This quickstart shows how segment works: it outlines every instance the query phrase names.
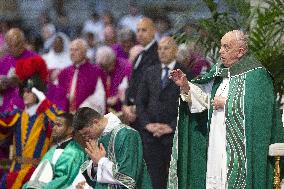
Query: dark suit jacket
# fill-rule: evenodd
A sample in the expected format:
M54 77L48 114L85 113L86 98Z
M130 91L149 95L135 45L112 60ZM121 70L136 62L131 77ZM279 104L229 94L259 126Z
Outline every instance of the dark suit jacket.
M177 122L178 110L178 101L180 93L179 87L170 79L166 86L162 90L161 81L162 67L160 63L153 66L149 67L146 71L139 87L136 99L136 109L137 107L139 129L143 135L150 139L156 140L157 138L152 136L152 134L145 130L145 126L149 123L162 123L169 124L172 129L175 130ZM171 140L172 133L169 135L163 136L160 138L166 142L170 142L166 140ZM174 69L181 69L186 74L185 68L177 62Z
M138 85L142 82L143 76L144 73L147 68L155 64L159 64L159 59L157 51L158 46L156 41L148 50L144 52L141 60L138 67L135 70L134 66L139 56L137 56L135 61L133 63L133 68L131 78L129 85L129 87L126 92L126 100L125 100L127 105L135 105L136 103L136 98L138 89Z

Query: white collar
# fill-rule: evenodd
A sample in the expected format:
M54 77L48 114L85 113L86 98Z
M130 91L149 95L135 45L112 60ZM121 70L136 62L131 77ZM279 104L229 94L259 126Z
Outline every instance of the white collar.
M108 121L106 126L102 134L103 135L110 132L117 126L120 124L121 124L121 120L118 117L112 113L109 113L103 116L106 118L107 118Z
M173 70L176 64L176 60L174 60L169 64L168 65L162 64L162 69L166 67L170 68L169 69L169 70Z
M25 109L25 110L29 116L31 116L35 115L40 103L36 104L35 104L31 106L30 107Z
M76 63L75 65L73 61L74 67L77 69L81 67L80 66L86 63L86 59L84 59L81 63L77 64Z
M57 143L57 146L59 146L63 144L63 143L68 141L72 139L74 137L70 137L66 139Z
M157 41L154 39L144 47L144 51L146 51Z

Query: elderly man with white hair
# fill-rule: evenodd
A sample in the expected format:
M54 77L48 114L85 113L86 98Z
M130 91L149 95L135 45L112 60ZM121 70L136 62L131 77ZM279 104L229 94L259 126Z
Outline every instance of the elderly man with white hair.
M100 74L98 68L89 62L89 61L86 57L87 48L87 44L85 40L79 38L72 41L70 47L70 57L72 61L73 65L70 66L61 71L60 75L58 77L58 90L56 94L56 98L55 103L61 108L65 111L73 113L80 107L86 106L95 109L101 113L105 113L105 94L103 88L102 82L100 78Z
M115 53L111 48L107 46L103 46L98 49L96 53L96 62L98 66L99 73L101 77L105 92L107 105L107 112L112 110L119 111L121 110L121 106L124 99L125 90L127 89L129 81L132 68L130 63L125 59L116 57Z
M272 79L269 73L248 51L247 37L241 30L234 30L227 33L222 37L221 42L220 54L221 62L216 64L209 73L198 79L188 82L184 74L179 70L174 70L171 74L171 78L180 88L183 101L180 106L178 132L178 141L182 141L173 151L173 159L178 160L178 178L179 188L187 187L192 188L205 188L209 189L214 188L222 189L241 188L250 188L254 189L267 188L273 188L273 161L268 155L269 145L273 143L284 141L284 132L280 117L279 109L276 108L276 100ZM195 114L204 111L207 118L206 108L208 110L208 124L201 123L201 114ZM176 177L174 173L176 169L172 166L170 176ZM172 180L171 187L178 181ZM186 177L180 175L190 175ZM172 165L175 165L173 160Z
M136 35L132 30L125 28L118 31L118 35L117 37L118 43L115 44L111 46L115 53L117 57L128 59L128 58L130 54L130 49L135 45L136 41Z

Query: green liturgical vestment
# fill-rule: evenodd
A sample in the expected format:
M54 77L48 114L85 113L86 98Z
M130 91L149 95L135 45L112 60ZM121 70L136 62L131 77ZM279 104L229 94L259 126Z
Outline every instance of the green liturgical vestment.
M134 189L152 189L152 185L147 169L146 165L143 158L142 142L139 133L135 130L121 123L119 123L113 127L110 131L103 133L99 139L99 143L102 143L107 153L106 158L112 162L113 166L111 172L114 180L120 184L103 183L97 181L97 167L95 167L87 161L81 166L81 170L88 184L93 187L97 189L121 188Z
M73 140L67 142L69 143L62 149L56 145L52 146L42 159L40 163L41 167L38 172L36 170L30 181L25 184L23 188L27 188L50 189L61 189L68 188L72 184L80 169L82 163L87 160L87 156L84 150L77 142ZM58 156L58 152L61 150L63 151ZM49 171L47 164L51 166Z
M226 143L227 163L227 180L226 184L228 189L242 188L251 189L260 189L273 188L273 158L268 156L269 145L275 143L284 142L284 131L276 101L273 85L272 78L263 66L251 56L246 55L229 68L225 68L220 64L216 64L211 71L200 78L193 80L192 83L203 84L213 81L211 93L211 100L213 100L216 92L224 77L229 79L229 90L225 108ZM188 103L181 101L179 108L178 127L175 135L169 177L168 189L199 189L206 188L206 177L207 155L210 127L213 109L211 104L208 112L198 113L190 113Z

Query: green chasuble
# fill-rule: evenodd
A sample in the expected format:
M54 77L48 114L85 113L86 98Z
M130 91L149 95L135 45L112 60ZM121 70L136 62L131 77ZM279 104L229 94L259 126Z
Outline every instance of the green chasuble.
M54 158L55 152L57 146L55 145L50 148L41 161L41 163L43 163L47 161L51 164L52 168L53 176L52 180L46 184L41 182L37 180L30 181L25 184L23 188L29 188L29 186L33 188L52 189L63 189L68 187L72 184L78 173L80 169L81 164L85 161L87 160L87 155L84 150L76 141L72 140L71 140L63 150L63 151L56 162L55 165L52 163L52 159ZM37 177L40 177L40 174L47 174L42 170L41 170Z
M192 81L193 83L204 84L214 80L211 93L211 100L214 99L215 94L224 77L229 77L229 91L225 111L227 166L227 179L228 189L242 188L253 189L260 189L273 188L273 158L268 156L269 145L275 143L284 142L284 131L280 116L280 112L276 105L276 98L271 77L264 67L251 56L247 55L229 68L225 68L220 64L216 64L209 73L198 79ZM206 187L206 170L208 139L213 108L211 104L208 113L208 124L204 123L205 118L203 113L199 113L193 114L189 112L188 104L185 102L181 102L179 108L178 127L175 134L169 178L168 188L173 189L201 189Z
M96 182L96 170L92 167L91 175L87 175L87 171L82 165L81 169L85 177L88 184L93 187L97 189L121 188L134 189L152 189L152 185L143 156L143 152L142 143L139 133L135 130L123 124L119 124L112 129L111 132L102 135L99 139L99 143L102 143L105 148L107 153L106 157L113 163L112 174L115 180L119 181L121 183L120 185L114 184L102 183ZM90 163L84 162L85 166Z

